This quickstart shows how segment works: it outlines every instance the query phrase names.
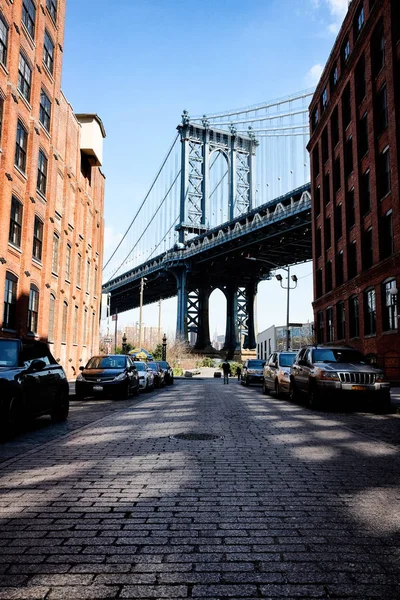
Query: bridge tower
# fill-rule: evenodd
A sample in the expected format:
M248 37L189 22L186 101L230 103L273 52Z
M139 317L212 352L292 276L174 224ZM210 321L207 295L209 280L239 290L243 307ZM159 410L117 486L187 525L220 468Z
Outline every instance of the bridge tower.
M201 124L191 123L188 111L183 112L182 123L178 126L181 142L181 171L180 216L179 223L175 228L179 235L179 246L183 247L191 237L205 233L209 228L209 213L212 209L212 202L210 190L210 166L213 155L219 153L225 158L227 165L228 187L228 215L230 221L247 213L253 208L255 200L255 156L258 143L251 131L246 135L237 132L236 126L231 125L229 131L220 130L210 127L208 120L204 117ZM226 337L224 351L231 355L240 348L240 337L244 334L244 348L254 349L256 344L254 325L254 301L258 282L254 282L252 293L247 293L247 300L244 305L240 277L228 286L221 283L213 273L194 274L190 273L190 265L186 264L174 270L178 290L177 335L186 340L189 331L198 334L194 349L199 352L208 352L212 351L209 328L209 297L213 289L220 288L226 296L227 306Z

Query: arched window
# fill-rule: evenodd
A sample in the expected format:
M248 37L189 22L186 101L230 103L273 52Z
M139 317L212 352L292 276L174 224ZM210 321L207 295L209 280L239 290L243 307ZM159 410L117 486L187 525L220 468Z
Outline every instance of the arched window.
M48 341L53 343L54 339L54 335L55 315L55 307L56 299L54 295L55 294L50 294L49 311L49 318L48 337Z
M31 284L30 289L27 327L29 333L37 333L38 329L38 320L39 298L39 289L33 284Z
M54 232L53 236L53 240L52 261L52 271L53 275L58 273L59 261L59 248L60 240L59 235L55 232Z
M65 344L67 340L67 330L68 310L68 304L65 300L63 304L62 325L62 337L61 341Z
M7 61L8 41L8 26L2 15L0 13L0 62L5 66Z
M18 279L15 275L9 272L6 272L5 288L4 303L3 324L3 328L12 329L16 329L16 310L17 288Z

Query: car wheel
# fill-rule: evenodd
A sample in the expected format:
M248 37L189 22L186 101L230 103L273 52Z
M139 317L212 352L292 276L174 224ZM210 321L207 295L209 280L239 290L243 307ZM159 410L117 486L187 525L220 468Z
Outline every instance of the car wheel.
M133 396L137 396L139 392L139 385L137 382L137 384L133 389L132 394Z
M61 392L56 405L50 414L51 418L54 422L59 422L64 421L67 419L69 412L69 395L65 392Z
M290 380L289 391L289 397L292 402L297 402L299 398L299 393L296 385L294 381L292 380Z
M146 393L150 391L149 384L148 380L146 380L146 384L144 390L145 394Z
M0 426L0 439L3 440L12 439L16 434L21 418L21 409L20 402L17 396L12 396L6 409L4 416L4 421L2 418L2 422Z
M321 409L322 403L320 393L316 384L312 383L309 388L308 397L308 406L313 410L317 410Z
M75 393L75 399L79 401L83 401L85 397L82 393Z
M379 393L378 395L378 399L375 403L374 408L375 412L382 413L380 414L390 413L393 411L393 407L391 402L390 391L384 391Z
M268 393L268 389L266 385L265 379L263 379L262 389L262 393L265 395L269 394Z
M281 396L281 391L280 386L278 380L276 380L275 383L275 396L278 398L282 397Z
M247 388L248 387L250 386L250 381L247 377L245 380L245 384Z

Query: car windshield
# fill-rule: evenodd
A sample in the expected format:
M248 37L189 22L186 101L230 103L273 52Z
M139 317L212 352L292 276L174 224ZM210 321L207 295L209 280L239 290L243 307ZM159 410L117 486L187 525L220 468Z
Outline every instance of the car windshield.
M279 365L283 367L288 367L292 365L296 356L296 353L284 353L279 355Z
M162 367L160 368L167 369L169 368L169 366L168 362L164 361L158 361L158 364Z
M135 360L135 366L138 371L144 371L146 370L146 366L145 363L141 362L136 362Z
M126 365L126 360L125 356L97 356L90 359L86 366L87 369L124 369Z
M18 366L18 341L1 340L0 345L0 367L3 366L14 367Z
M158 369L158 367L156 363L152 362L148 362L147 364L152 370L157 371Z
M249 360L248 363L248 368L253 368L260 369L264 366L265 362L260 360Z
M363 364L367 364L367 360L362 353L356 350L350 349L317 349L313 351L313 362L327 362L344 363Z

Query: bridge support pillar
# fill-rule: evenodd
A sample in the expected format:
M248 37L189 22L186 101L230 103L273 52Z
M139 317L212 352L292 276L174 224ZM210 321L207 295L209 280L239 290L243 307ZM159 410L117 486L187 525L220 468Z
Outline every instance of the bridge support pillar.
M229 285L224 290L227 302L226 322L225 343L223 349L227 354L228 358L233 358L234 352L239 348L237 320L237 294L236 285Z
M255 303L257 291L258 282L254 282L247 285L246 288L246 295L247 303L246 301L247 317L247 334L244 339L243 348L251 350L255 349L257 345L256 339L255 328Z
M203 351L211 351L212 349L210 337L209 322L209 301L210 289L206 287L199 288L198 303L198 324L197 339L194 348L196 350Z
M186 269L182 269L178 271L174 271L175 276L177 281L177 316L176 337L187 341L187 320L188 316L187 311L188 310L187 279Z

